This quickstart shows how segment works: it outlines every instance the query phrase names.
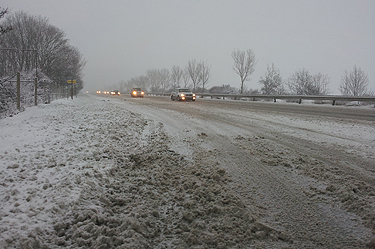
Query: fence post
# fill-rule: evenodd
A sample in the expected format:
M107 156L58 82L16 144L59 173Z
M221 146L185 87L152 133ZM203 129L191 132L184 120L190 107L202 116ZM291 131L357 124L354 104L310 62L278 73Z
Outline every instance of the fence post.
M47 99L48 103L49 105L51 101L51 95L52 89L51 88L52 82L50 82L48 89L48 101Z
M20 106L20 74L18 71L17 76L17 108L20 112L21 107Z
M72 101L73 99L74 92L73 83L71 83L71 97Z
M34 85L34 105L37 106L37 77L35 77L34 82L35 80Z

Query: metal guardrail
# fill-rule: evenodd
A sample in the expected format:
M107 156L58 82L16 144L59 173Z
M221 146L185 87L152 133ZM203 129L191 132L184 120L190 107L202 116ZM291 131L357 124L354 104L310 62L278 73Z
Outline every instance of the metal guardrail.
M220 94L200 93L196 93L197 96L204 97L211 97L212 99L217 98L230 98L239 100L244 98L251 99L254 101L258 99L273 99L275 103L277 99L299 100L298 103L301 104L303 100L311 100L332 101L332 105L335 105L336 101L350 101L371 102L375 102L375 96L357 97L353 96L333 95L325 95L321 96L313 95L257 95L235 94ZM146 93L146 95L155 96L170 96L170 93Z

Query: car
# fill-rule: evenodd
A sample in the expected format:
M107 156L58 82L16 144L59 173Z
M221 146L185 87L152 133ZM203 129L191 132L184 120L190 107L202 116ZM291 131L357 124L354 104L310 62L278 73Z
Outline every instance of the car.
M101 94L101 91L96 91L97 94Z
M141 88L133 88L131 92L131 97L139 97L143 98L144 96L144 91L141 90Z
M111 91L111 95L120 95L120 92L117 90L113 90L115 91Z
M190 100L195 101L196 97L196 96L190 89L186 88L176 88L171 94L171 99L172 101L176 100L181 101L185 101Z

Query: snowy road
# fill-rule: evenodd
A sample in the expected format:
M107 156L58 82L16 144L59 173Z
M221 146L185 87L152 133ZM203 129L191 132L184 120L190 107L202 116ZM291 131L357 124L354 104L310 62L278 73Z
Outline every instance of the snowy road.
M103 246L126 248L276 248L354 248L375 247L375 123L373 119L374 109L302 105L309 113L286 111L293 104L273 103L258 103L199 99L195 102L173 102L167 97L140 98L91 96L86 94L73 101L60 100L48 105L31 108L11 118L1 120L0 151L0 198L3 203L0 210L0 247L45 246L51 248L68 247L99 248ZM339 108L344 108L344 114L328 116ZM353 110L363 118L353 120ZM321 110L322 115L311 115ZM272 105L277 106L276 110L268 107Z
M231 101L199 100L195 102L173 102L166 98L136 99L125 98L133 110L149 118L162 122L171 136L177 151L185 153L184 149L188 147L188 155L192 155L195 159L208 157L217 162L230 173L234 179L232 186L240 196L252 213L256 213L258 219L274 228L286 232L293 237L294 243L314 247L345 247L352 248L360 239L365 241L370 231L352 221L363 217L370 228L374 228L375 144L375 110L310 105L293 107L289 104L258 103ZM325 117L331 114L339 118Z

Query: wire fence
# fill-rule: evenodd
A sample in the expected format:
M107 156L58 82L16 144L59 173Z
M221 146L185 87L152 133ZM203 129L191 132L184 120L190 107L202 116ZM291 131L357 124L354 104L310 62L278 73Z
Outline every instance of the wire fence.
M15 73L15 74L1 80L0 85L0 118L8 117L16 114L23 111L28 107L35 106L39 104L49 104L52 100L68 97L70 96L70 90L69 86L64 86L58 85L51 81L39 81L35 79L21 79L19 73Z

